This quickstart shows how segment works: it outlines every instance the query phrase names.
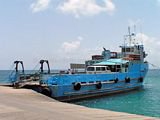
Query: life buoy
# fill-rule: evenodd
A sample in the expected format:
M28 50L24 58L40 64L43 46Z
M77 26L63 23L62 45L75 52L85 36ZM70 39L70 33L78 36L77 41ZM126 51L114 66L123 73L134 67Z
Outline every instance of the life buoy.
M114 80L115 82L116 83L120 80L117 78Z
M79 83L75 83L74 86L74 90L80 90L81 86L82 85L78 82Z
M101 82L97 82L96 87L97 89L101 89L102 85L102 83Z
M130 83L130 78L128 77L125 78L125 83Z
M143 81L143 77L140 77L138 80L138 82L142 83Z

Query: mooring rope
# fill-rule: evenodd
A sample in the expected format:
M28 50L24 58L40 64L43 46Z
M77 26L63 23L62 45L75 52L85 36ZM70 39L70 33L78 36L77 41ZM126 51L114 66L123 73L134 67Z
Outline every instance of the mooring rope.
M155 68L160 69L160 66L156 65L152 63L147 62L150 63L148 64Z

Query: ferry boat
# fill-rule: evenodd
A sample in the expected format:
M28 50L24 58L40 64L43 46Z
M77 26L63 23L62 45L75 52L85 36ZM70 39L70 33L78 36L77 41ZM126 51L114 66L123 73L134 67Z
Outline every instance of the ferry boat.
M147 55L144 50L144 46L140 44L134 43L136 36L135 34L130 34L130 29L129 31L129 35L124 36L126 41L126 38L129 42L128 43L124 43L124 45L120 46L121 50L121 52L111 52L111 51L104 48L101 55L96 55L92 56L92 60L85 61L86 70L85 73L78 74L78 73L61 74L49 76L47 79L43 80L40 81L41 85L46 86L46 92L52 97L59 100L64 101L73 100L91 97L107 95L115 93L124 92L137 89L144 87L143 86L144 79L148 70L148 62L144 60Z
M71 70L67 72L63 71L55 74L51 73L48 60L41 60L40 63L41 65L39 73L31 74L25 74L24 72L23 61L15 61L16 66L15 70L16 70L15 74L11 74L10 79L14 86L18 87L21 85L26 85L23 83L30 81L38 81L40 88L38 91L54 98L61 101L68 101L98 96L101 96L133 90L139 89L143 87L143 82L148 70L148 63L145 59L147 55L144 50L144 46L141 44L135 43L136 35L134 34L130 34L130 28L129 31L129 35L126 35L124 45L120 46L121 52L112 52L104 48L101 55L93 55L91 60L85 61L85 71L80 73L80 72L71 71ZM43 67L43 63L47 63L48 68L48 72L44 74ZM18 71L18 63L22 64L22 71L20 74Z

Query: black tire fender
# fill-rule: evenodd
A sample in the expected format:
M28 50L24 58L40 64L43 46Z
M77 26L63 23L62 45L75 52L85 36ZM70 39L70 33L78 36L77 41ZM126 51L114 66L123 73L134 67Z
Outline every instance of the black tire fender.
M47 96L51 97L51 93L52 93L50 89L46 87L42 89L42 94L46 95Z
M114 80L115 82L116 83L120 80L117 78Z
M102 87L102 83L101 82L97 82L96 87L97 89L101 89Z
M81 88L81 83L78 82L74 84L74 90L80 90Z
M140 77L138 80L138 82L142 83L144 79L142 78L144 77Z
M130 83L130 78L128 77L125 78L125 83Z

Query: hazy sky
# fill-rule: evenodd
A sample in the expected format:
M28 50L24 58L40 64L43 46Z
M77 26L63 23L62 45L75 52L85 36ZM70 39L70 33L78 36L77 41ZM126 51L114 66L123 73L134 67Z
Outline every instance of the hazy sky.
M83 63L86 59L90 59L92 54L100 54L103 47L115 51L119 50L119 46L123 44L123 36L127 33L127 29L128 25L137 25L137 34L143 38L143 42L148 53L147 60L151 63L160 66L160 40L159 42L160 34L160 0L0 0L0 58L0 69L9 69L12 64L14 60L23 60L26 69L33 69L38 63L40 59L47 59L50 61L50 65L52 69L59 69L68 68L70 63Z

